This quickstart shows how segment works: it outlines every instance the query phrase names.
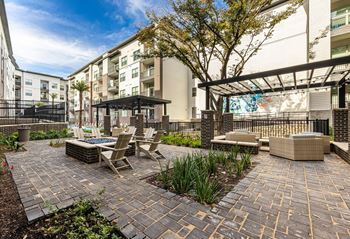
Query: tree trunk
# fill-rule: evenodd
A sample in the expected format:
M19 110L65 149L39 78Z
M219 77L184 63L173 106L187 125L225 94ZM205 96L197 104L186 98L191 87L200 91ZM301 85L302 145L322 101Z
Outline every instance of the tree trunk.
M218 134L221 134L222 133L222 129L223 121L222 123L223 107L223 97L221 96L219 96L217 101L216 104L216 110L215 114L217 123L217 130Z
M79 116L79 128L82 128L82 110L83 106L82 108L83 97L83 93L81 92L80 91L79 96L80 107Z

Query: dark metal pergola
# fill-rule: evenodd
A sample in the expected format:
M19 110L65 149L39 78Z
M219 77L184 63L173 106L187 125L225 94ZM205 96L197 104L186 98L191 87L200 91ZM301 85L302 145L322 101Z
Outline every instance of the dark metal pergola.
M295 90L300 90L335 86L339 88L339 107L345 107L345 86L348 82L350 78L350 56L309 63L283 68L244 75L215 81L200 83L198 87L206 90L206 109L209 109L209 102L210 92L214 94L226 97L227 101L231 96L252 95L250 94L281 92Z
M106 109L106 115L110 115L110 109L114 109L131 110L133 115L135 114L135 110L137 110L140 114L142 109L147 109L156 105L163 105L164 116L165 115L167 114L167 110L166 105L172 102L169 100L162 99L158 98L145 96L141 95L137 95L133 96L125 97L122 98L105 101L101 102L97 104L91 106L100 109ZM98 110L97 111L97 118L98 116Z

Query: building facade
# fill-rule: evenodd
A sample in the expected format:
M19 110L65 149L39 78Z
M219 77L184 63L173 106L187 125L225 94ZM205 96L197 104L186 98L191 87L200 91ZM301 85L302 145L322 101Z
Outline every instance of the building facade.
M102 101L135 95L143 95L147 96L167 99L173 102L167 107L167 113L173 121L186 120L190 120L200 113L198 112L192 112L192 98L196 98L190 94L189 86L196 88L191 72L182 64L178 60L167 58L163 59L155 58L151 58L145 59L140 57L145 50L142 44L134 36L102 55L69 76L70 87L74 82L84 80L90 87L89 92L84 92L83 109L83 121L86 123L95 123L97 114L96 109L91 106ZM78 122L79 108L79 96L78 92L70 90L70 122ZM160 121L163 113L162 107L155 107L143 111L149 121ZM112 123L116 123L117 116L121 123L129 123L130 111L123 110L115 111L111 110ZM103 111L99 115L103 115Z
M6 102L15 99L15 88L14 73L16 68L18 67L15 60L13 56L11 41L5 8L4 1L0 0L0 101L6 104ZM5 113L0 110L0 114Z
M16 100L41 102L45 103L46 102L52 101L52 95L54 94L56 95L55 102L66 102L68 97L68 81L61 77L46 74L23 70L17 69L15 72L15 98Z

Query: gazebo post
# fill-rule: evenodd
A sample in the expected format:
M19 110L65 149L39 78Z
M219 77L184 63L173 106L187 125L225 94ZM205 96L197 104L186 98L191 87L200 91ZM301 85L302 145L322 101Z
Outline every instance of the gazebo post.
M99 108L100 107L96 106L96 127L98 127L99 123Z
M169 125L170 118L168 114L167 116L167 106L165 102L163 105L163 112L161 125L163 130L167 133L169 132L170 124Z
M205 98L206 102L205 100L206 106L206 110L210 110L210 102L209 104L210 100L210 93L208 85L206 88L205 86L206 96L206 100Z
M226 108L225 106L225 112L228 113L230 112L230 97L228 96L225 98L226 102L226 106L225 104Z
M343 86L338 86L338 107L341 108L345 108L346 106L345 96L346 94L346 84L341 85Z
M109 104L106 104L106 115L104 117L104 134L108 136L112 135L111 134L111 123L110 112L110 108Z
M138 114L141 114L141 100L139 97L137 100Z

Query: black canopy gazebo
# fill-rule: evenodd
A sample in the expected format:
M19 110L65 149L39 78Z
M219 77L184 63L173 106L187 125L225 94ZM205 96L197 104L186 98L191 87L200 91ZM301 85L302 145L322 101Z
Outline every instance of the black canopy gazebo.
M92 107L97 108L96 120L98 126L98 120L99 116L98 113L98 109L106 109L106 115L110 115L110 109L123 110L130 110L132 111L132 115L135 115L135 111L137 111L137 113L141 113L142 108L143 109L148 109L157 105L163 105L163 115L167 115L167 104L172 103L170 102L172 101L159 98L146 96L142 95L133 95L135 96L130 96L111 100L103 101L97 104L93 105L92 106Z

